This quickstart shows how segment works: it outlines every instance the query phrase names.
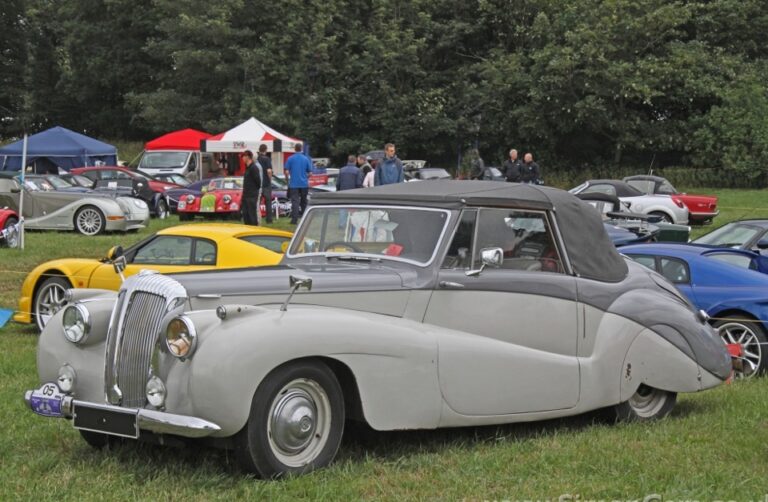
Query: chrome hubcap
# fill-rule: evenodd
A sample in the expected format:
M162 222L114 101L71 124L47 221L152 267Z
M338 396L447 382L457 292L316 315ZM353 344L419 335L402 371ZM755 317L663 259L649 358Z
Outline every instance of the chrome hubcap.
M84 234L93 235L99 231L101 224L101 216L96 210L88 208L83 210L78 214L77 221L78 227Z
M330 402L324 390L318 383L308 379L297 379L290 382L282 388L273 401L270 409L268 427L268 435L272 452L282 463L291 467L298 467L308 464L316 458L326 443L330 428Z
M653 417L662 408L666 401L667 397L667 393L644 385L641 385L633 396L629 399L629 403L632 408L639 417L646 418Z
M736 322L730 322L718 327L719 334L727 344L737 344L741 346L741 358L743 367L743 371L735 371L736 378L748 378L754 376L759 369L762 357L762 349L759 338L753 330L746 325Z

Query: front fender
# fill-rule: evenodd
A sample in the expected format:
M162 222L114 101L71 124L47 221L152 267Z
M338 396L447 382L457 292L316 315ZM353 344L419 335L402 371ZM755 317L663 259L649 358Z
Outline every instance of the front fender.
M188 393L194 415L217 423L222 429L220 436L232 435L242 428L247 421L253 396L259 384L275 368L296 359L318 357L334 359L347 366L355 377L365 418L372 427L379 430L410 428L433 428L437 426L442 402L437 375L437 332L420 323L376 314L325 307L292 305L284 312L275 307L250 307L225 320L218 319L213 311L200 311L187 314L199 329L199 346L187 363L188 385L173 381L172 373L168 378L174 392Z

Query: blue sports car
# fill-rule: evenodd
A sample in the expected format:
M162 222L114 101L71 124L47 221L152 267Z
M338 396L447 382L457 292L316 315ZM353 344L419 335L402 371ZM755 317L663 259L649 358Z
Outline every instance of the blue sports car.
M711 317L710 321L727 344L740 344L743 370L738 376L748 377L764 372L768 363L768 292L768 277L765 257L749 251L681 244L642 244L622 247L621 252L638 262L659 273L676 285L698 309L705 311Z

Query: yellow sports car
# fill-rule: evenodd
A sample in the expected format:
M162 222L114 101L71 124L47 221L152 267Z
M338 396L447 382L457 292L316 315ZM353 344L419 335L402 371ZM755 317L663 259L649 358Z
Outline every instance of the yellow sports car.
M150 269L165 273L211 269L271 265L279 263L285 248L292 237L290 232L261 227L235 224L196 224L175 226L161 230L150 237L125 250L126 266L124 272L125 277L138 273L141 269ZM101 260L69 258L49 261L38 266L29 273L22 286L18 312L12 318L19 323L36 323L40 331L63 304L65 290L71 288L93 288L118 290L122 281L108 257Z

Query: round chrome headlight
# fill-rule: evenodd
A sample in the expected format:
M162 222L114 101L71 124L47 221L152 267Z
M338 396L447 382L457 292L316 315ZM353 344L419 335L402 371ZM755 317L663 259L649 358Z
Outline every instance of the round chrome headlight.
M191 356L195 350L196 344L196 332L192 323L186 316L180 316L173 319L168 325L166 332L166 345L170 353L174 356L183 360Z
M65 393L69 393L73 390L76 377L76 373L73 367L68 364L65 364L59 368L57 380L57 384L60 390Z
M83 343L87 338L91 328L90 315L88 311L83 305L79 304L70 305L65 308L62 320L63 333L66 339L71 342L77 344Z
M148 402L153 406L158 408L164 405L166 397L166 388L162 380L156 376L152 376L147 383L145 389L145 394Z
M189 204L193 203L195 200L195 196L191 194L188 194L186 198L186 202Z

